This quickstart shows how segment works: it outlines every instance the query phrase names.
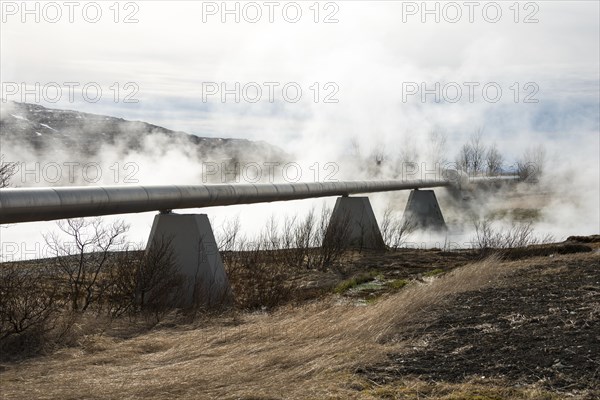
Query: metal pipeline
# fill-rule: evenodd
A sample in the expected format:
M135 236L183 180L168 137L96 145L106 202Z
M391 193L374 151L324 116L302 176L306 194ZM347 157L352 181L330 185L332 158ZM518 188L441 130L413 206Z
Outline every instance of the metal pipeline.
M444 180L418 180L410 181L388 180L386 181L359 181L308 183L248 184L175 185L167 186L116 186L33 188L10 188L0 189L0 224L36 221L45 221L72 218L182 209L282 201L392 191L430 188L451 186L452 182Z

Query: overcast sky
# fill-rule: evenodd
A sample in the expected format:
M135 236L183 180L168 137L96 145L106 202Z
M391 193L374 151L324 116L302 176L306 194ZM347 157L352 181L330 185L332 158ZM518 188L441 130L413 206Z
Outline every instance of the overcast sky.
M167 1L121 2L118 16L112 2L82 3L72 9L57 1L62 17L55 23L57 8L38 1L39 23L35 14L25 14L20 2L3 2L1 58L1 81L26 85L72 82L80 84L71 103L66 87L59 103L51 104L41 99L41 104L138 119L200 135L235 137L266 140L290 150L319 139L327 152L339 152L354 137L373 144L398 144L408 135L422 135L432 129L445 130L456 143L476 129L483 128L502 146L511 146L516 136L527 142L564 135L583 135L598 132L599 54L599 1L554 1L522 2L515 8L512 2L480 2L471 9L462 3L428 2L428 9L439 7L439 24L435 14L423 14L421 2L382 1L322 2L315 8L312 2L277 2L270 8L264 3L227 2L227 7L240 13L223 15L221 2ZM256 104L247 100L257 94L251 87L238 104L230 94L223 105L219 94L202 96L212 81L232 89L255 81L262 86L262 96ZM81 86L95 81L103 87L103 94L98 104L83 100ZM288 82L303 90L298 103L283 97L282 88ZM450 84L438 103L432 93L421 101L422 82L428 90ZM495 103L484 97L482 87L494 83L488 94L493 99L495 87L501 87L503 97ZM123 103L126 94L132 94L134 86L123 88L130 81L140 90L132 96L136 104ZM35 100L21 92L3 96L13 100ZM115 83L120 84L119 103L113 101L114 92L108 88ZM265 82L277 82L272 103ZM471 101L465 82L477 82ZM456 97L456 82L463 92L458 103L448 102ZM297 3L302 12L298 22L291 23L296 17ZM97 7L103 12L97 23L87 22L96 19ZM249 21L256 18L258 9L263 16L254 24ZM338 103L324 103L326 95ZM538 103L524 103L527 95ZM320 101L313 99L318 86ZM407 93L417 87L417 94Z

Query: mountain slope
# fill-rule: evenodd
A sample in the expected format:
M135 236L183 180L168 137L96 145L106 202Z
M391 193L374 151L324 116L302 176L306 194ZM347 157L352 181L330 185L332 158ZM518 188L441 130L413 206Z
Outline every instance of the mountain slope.
M0 143L3 153L7 153L6 147L24 147L38 155L43 155L57 150L68 149L70 156L88 157L96 155L103 147L114 146L122 153L142 151L150 138L160 138L163 144L192 148L200 159L225 159L246 160L250 154L253 161L257 158L265 160L282 160L287 157L282 150L263 142L257 142L241 139L228 139L200 137L182 132L177 132L158 126L138 121L128 121L124 119L69 110L50 109L39 105L24 103L9 102L2 105L0 116Z

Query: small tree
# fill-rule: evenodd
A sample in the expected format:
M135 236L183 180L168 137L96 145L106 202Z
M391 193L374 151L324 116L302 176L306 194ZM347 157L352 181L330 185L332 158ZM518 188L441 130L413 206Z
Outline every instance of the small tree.
M490 176L494 176L500 174L501 172L503 162L503 158L497 148L495 144L488 149L486 154L486 158L487 172Z
M66 241L56 232L44 235L45 240L54 258L49 264L52 273L58 272L66 282L66 287L72 310L80 312L85 311L93 303L101 299L107 287L100 278L101 274L107 265L112 252L121 249L124 243L123 235L128 230L128 226L122 221L117 221L110 225L103 225L101 218L87 219L80 218L60 221L57 224L62 234L67 236L70 240Z
M486 147L482 141L482 131L480 130L471 135L468 142L462 146L457 159L457 167L470 175L474 176L484 171L486 155Z
M484 170L484 163L486 151L486 148L482 141L482 132L483 131L479 130L470 136L469 145L471 149L471 174L476 175Z
M458 168L466 173L470 173L472 169L472 150L469 144L464 144L461 148L456 163Z

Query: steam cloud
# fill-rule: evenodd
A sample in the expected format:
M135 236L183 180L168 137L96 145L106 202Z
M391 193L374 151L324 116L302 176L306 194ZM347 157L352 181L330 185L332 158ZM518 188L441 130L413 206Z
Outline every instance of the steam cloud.
M161 3L143 3L143 18L134 26L74 26L50 31L43 25L9 25L2 40L3 82L68 81L136 82L140 86L139 104L117 104L104 98L98 103L43 105L139 120L201 136L263 140L282 149L285 160L247 151L244 156L249 162L279 161L300 163L303 181L315 180L315 164L322 181L331 170L324 167L335 163L335 180L398 178L407 161L429 169L440 159L450 164L475 130L483 130L482 141L488 146L495 144L504 158L504 168L511 169L526 150L542 145L545 150L544 174L537 186L522 185L493 197L473 197L467 212L440 191L438 195L447 220L456 225L456 241L462 243L470 234L471 218L482 217L503 208L530 208L540 210L535 227L538 234L553 234L558 241L574 234L594 234L600 231L600 170L599 31L597 3L560 4L543 3L539 24L514 24L508 16L499 23L421 23L419 18L401 23L401 1L367 6L363 2L340 3L339 24L316 24L306 19L295 25L279 21L273 24L223 24L216 20L198 26L199 6L192 3L169 8ZM136 175L139 184L202 183L202 165L193 149L160 133L139 138L140 147L134 150L125 139L101 146L96 156L105 171L116 162L131 162L140 167ZM220 102L218 97L202 102L202 82L226 82L230 88L237 82L297 82L303 89L303 99L294 104L277 98L275 102ZM217 230L225 219L239 214L249 235L262 227L270 214L304 213L324 200L311 200L270 205L240 206L206 210L214 219ZM478 90L472 103L465 97L456 103L403 93L406 82L431 87L452 83L477 82L482 86L492 81L502 88L503 96L497 103L486 101ZM47 155L2 139L2 152L7 160L47 163L74 159L70 148L56 148ZM2 241L30 241L33 233L51 229L53 224L24 224L2 229ZM315 83L334 82L339 88L338 103L315 102L310 87ZM389 202L401 213L407 193L371 195L374 209L379 218ZM132 224L131 239L144 241L153 215L127 216ZM5 39L13 33L41 48L36 39L43 30L45 50L22 52L18 41ZM123 38L132 32L142 33L147 40L135 42L135 55L123 55ZM524 85L533 81L538 86L537 103L523 103ZM33 67L44 53L62 60L41 71ZM219 163L232 157L218 149L204 160ZM436 148L431 132L443 133L448 139L442 149ZM103 43L90 55L66 50L88 48L88 43ZM2 120L12 113L10 103L2 103ZM98 184L114 184L114 176L106 173ZM170 19L177 22L164 31L154 30ZM518 103L511 88L517 82L521 89ZM512 224L511 214L498 217L502 223ZM80 35L69 35L69 29L79 29ZM276 181L285 180L278 172Z

